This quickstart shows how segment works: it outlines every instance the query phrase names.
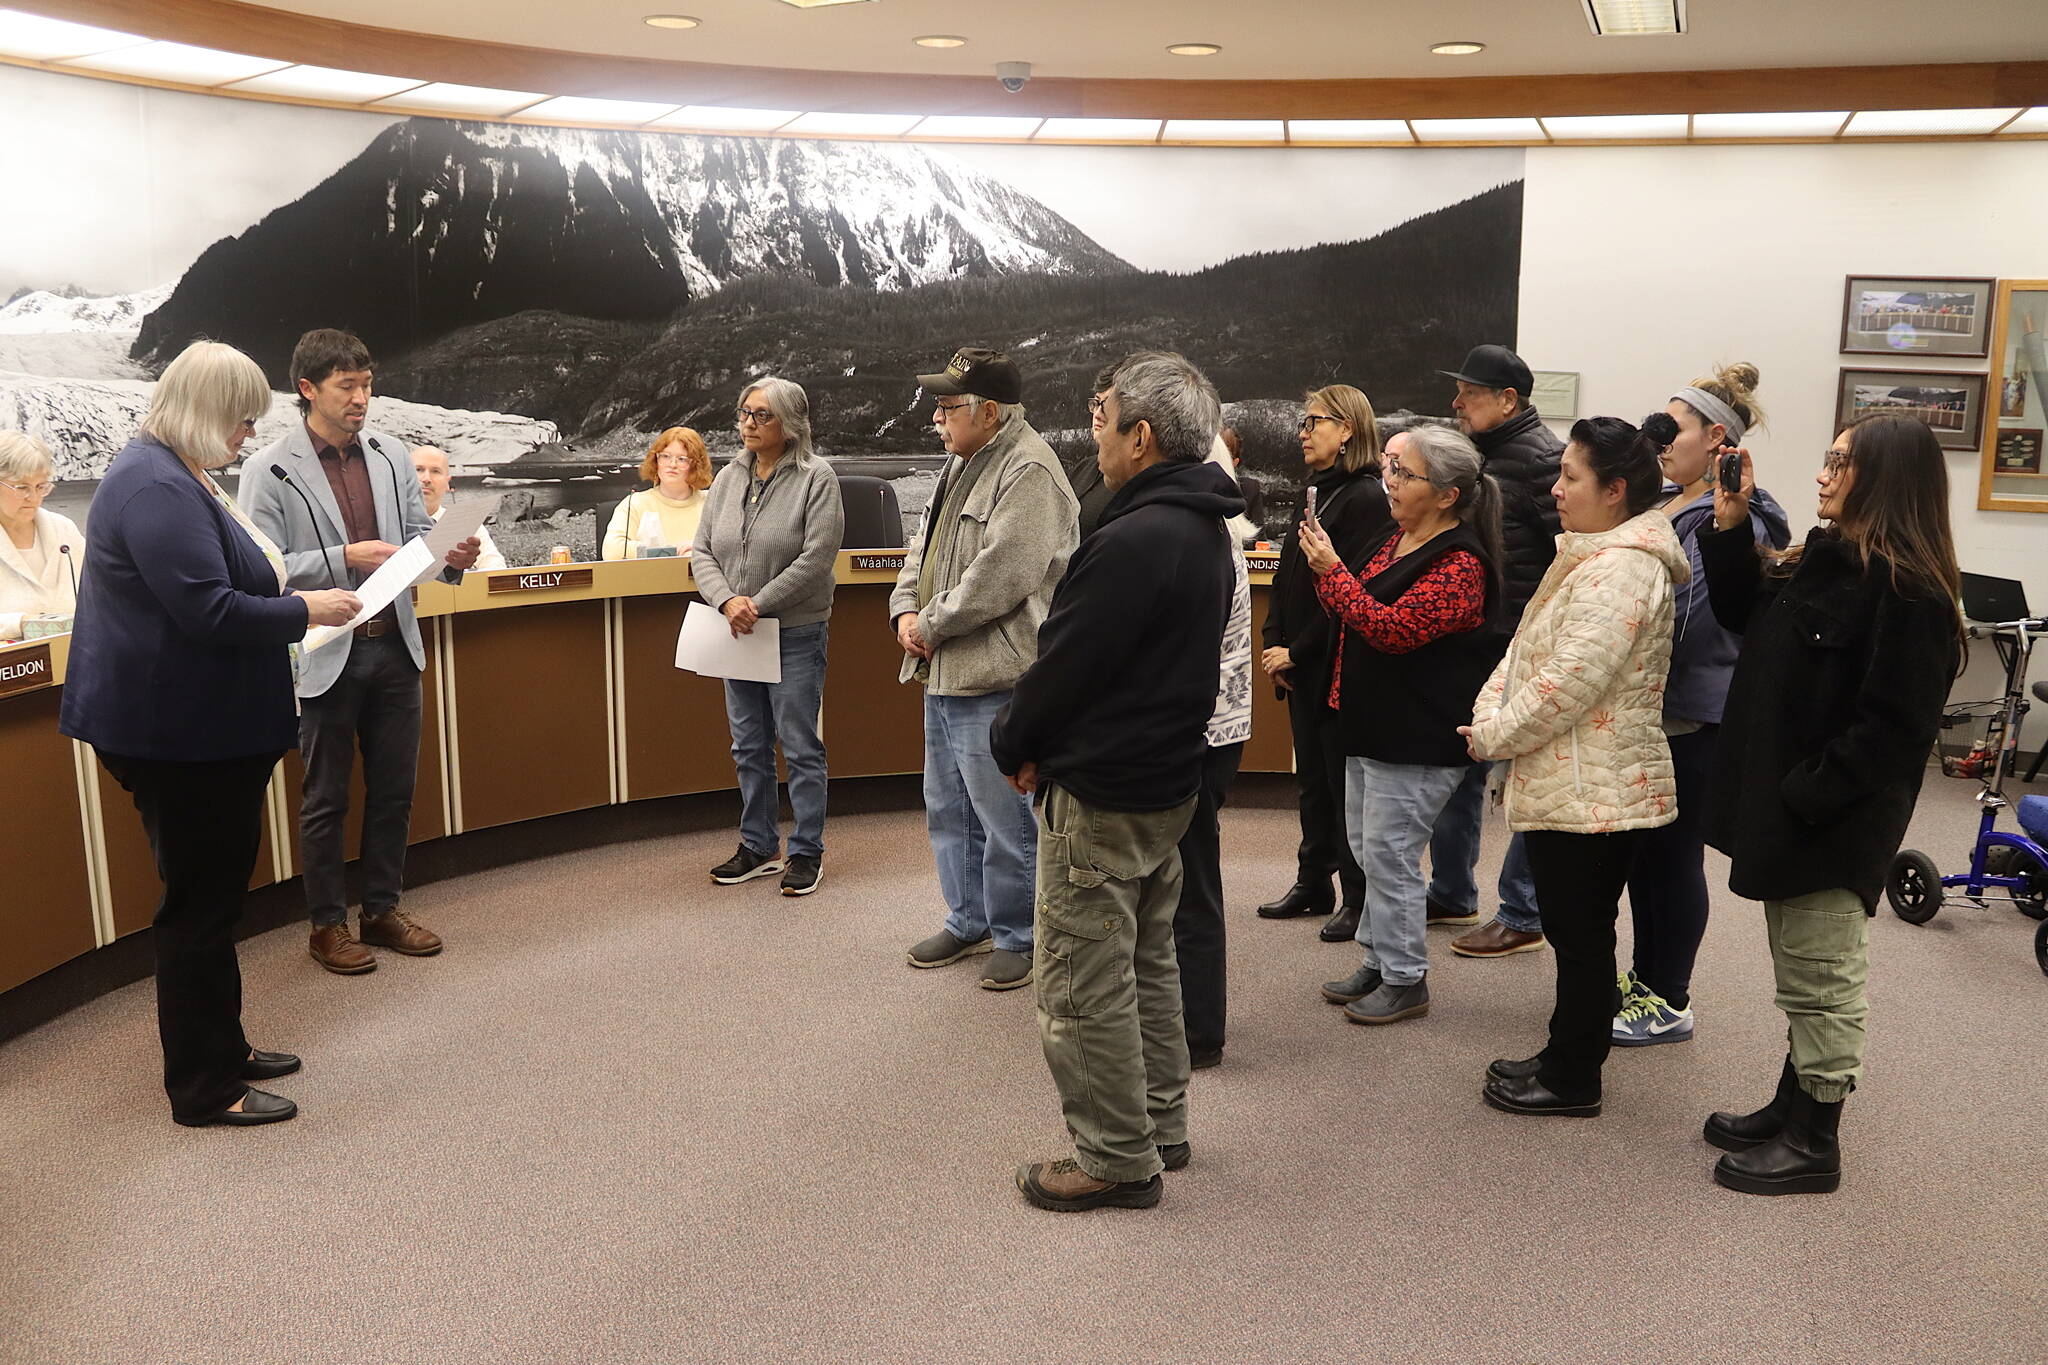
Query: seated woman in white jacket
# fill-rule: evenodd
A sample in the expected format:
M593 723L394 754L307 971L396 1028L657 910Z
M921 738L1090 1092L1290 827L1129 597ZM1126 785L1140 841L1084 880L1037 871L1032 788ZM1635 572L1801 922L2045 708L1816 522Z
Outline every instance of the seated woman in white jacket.
M76 580L83 563L84 537L77 525L63 515L46 510L42 504L54 488L54 461L48 449L37 439L18 432L0 431L0 640L22 639L26 617L38 615L68 616L74 611Z
M1506 655L1477 699L1468 741L1474 759L1510 759L1504 805L1510 829L1526 833L1526 848L1559 974L1547 1045L1533 1058L1492 1062L1482 1097L1494 1108L1517 1114L1594 1116L1601 1110L1601 1077L1618 1000L1615 957L1617 906L1643 833L1676 819L1675 775L1662 724L1662 703L1672 644L1674 585L1690 577L1688 558L1658 504L1663 484L1656 445L1620 418L1596 417L1575 423L1553 491L1562 525L1555 558L1531 599Z

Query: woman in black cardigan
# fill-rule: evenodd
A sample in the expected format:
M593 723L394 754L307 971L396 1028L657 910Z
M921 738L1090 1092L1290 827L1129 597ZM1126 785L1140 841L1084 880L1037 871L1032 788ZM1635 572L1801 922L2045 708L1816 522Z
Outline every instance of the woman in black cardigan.
M1839 1183L1838 1125L1841 1103L1860 1079L1867 1007L1867 921L1909 821L1960 654L1959 580L1949 522L1948 473L1937 438L1921 421L1880 415L1853 425L1837 438L1818 477L1820 517L1831 524L1782 557L1766 557L1755 546L1748 519L1754 472L1745 451L1740 489L1716 491L1715 528L1698 536L1712 608L1724 626L1745 636L1726 704L1706 840L1731 858L1730 889L1763 902L1780 1006L1787 1013L1789 1049L1774 1100L1752 1114L1714 1113L1705 1123L1707 1141L1727 1151L1714 1170L1719 1184L1752 1193L1831 1192Z
M1330 914L1335 905L1330 881L1334 871L1342 894L1341 911L1319 934L1327 942L1349 941L1356 932L1364 898L1364 876L1351 851L1344 820L1345 761L1335 712L1326 702L1340 632L1317 599L1316 576L1302 560L1297 517L1283 541L1262 633L1261 667L1288 703L1294 749L1301 830L1296 881L1279 899L1257 907L1259 916L1271 919ZM1307 393L1299 431L1308 488L1316 491L1318 520L1343 563L1355 563L1392 525L1385 491L1379 482L1380 446L1375 415L1367 395L1349 385L1334 385Z

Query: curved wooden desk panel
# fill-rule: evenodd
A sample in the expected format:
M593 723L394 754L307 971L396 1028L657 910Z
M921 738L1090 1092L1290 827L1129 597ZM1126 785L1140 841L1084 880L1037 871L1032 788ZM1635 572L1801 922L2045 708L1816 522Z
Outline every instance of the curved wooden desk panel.
M674 668L676 630L695 589L685 560L667 559L561 567L579 571L555 580L556 568L469 575L461 585L424 584L415 597L429 660L423 676L422 738L410 842L611 804L734 788L722 683ZM52 639L46 684L0 699L0 747L8 783L11 856L0 879L0 993L149 924L161 892L144 833L130 800L83 748L58 734L57 719L68 640ZM841 554L821 720L833 777L883 776L923 771L922 690L896 681L901 656L887 625L887 599L895 577L888 554ZM274 776L253 887L289 880L299 872L296 814L303 768L292 752ZM1286 772L1292 768L1286 709L1258 674L1254 678L1254 727L1241 770ZM1265 572L1254 571L1254 651L1266 604ZM360 773L345 837L352 850L360 837ZM0 662L27 658L38 646L0 646Z

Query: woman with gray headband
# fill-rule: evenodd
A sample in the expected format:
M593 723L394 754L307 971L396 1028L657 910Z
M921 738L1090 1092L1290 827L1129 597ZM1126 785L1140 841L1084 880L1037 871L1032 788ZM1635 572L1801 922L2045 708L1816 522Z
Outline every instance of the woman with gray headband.
M1675 392L1664 413L1647 420L1643 429L1668 444L1659 459L1667 482L1662 506L1691 564L1691 579L1675 588L1673 649L1662 714L1676 778L1678 819L1646 834L1627 885L1634 929L1633 967L1619 978L1621 1001L1612 1029L1616 1047L1687 1041L1694 1031L1689 982L1707 922L1708 892L1703 863L1704 821L1720 721L1741 639L1720 625L1709 608L1698 535L1712 526L1717 472L1723 452L1740 446L1764 416L1753 395L1760 371L1740 361ZM1759 545L1782 550L1789 538L1786 513L1760 488L1749 503L1750 528Z

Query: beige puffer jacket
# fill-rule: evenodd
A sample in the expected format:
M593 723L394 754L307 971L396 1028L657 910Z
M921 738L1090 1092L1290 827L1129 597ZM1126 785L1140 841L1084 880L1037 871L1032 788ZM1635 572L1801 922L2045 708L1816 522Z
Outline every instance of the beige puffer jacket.
M1481 757L1513 759L1504 792L1510 829L1597 833L1668 825L1677 815L1673 766L1660 719L1673 634L1673 585L1689 578L1689 561L1666 516L1654 509L1605 532L1559 534L1556 557L1530 600L1512 644L1475 703L1473 743Z

